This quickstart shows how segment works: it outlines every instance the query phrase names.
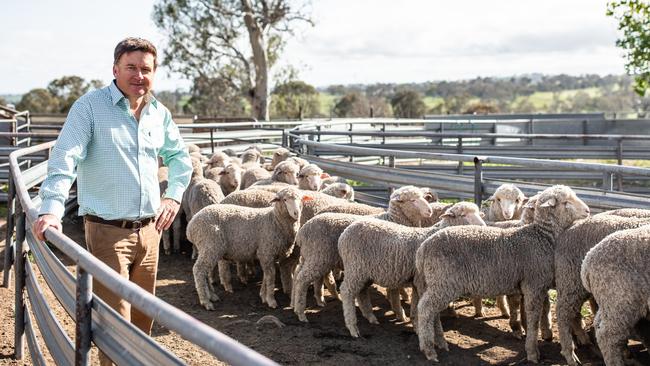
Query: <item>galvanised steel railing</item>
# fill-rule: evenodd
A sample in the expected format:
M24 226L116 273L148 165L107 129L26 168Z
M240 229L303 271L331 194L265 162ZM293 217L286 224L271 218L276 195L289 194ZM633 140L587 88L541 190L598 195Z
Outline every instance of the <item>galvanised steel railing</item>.
M25 339L34 365L45 365L45 357L35 335L37 323L41 337L57 365L88 365L92 341L117 364L140 365L183 365L183 361L125 320L117 313L92 293L92 280L95 279L136 308L170 330L204 349L221 361L234 365L276 365L272 361L201 322L128 281L65 235L49 228L45 234L47 241L76 264L76 276L70 272L44 242L36 239L29 230L38 216L39 196L31 198L28 190L43 181L45 174L44 163L21 171L18 160L53 147L54 141L15 151L10 154L11 177L9 191L9 212L5 253L5 271L10 269L13 261L15 272L15 359L23 359ZM64 330L43 293L34 270L35 265L67 313L76 321L74 344ZM10 276L5 272L4 287L9 286ZM34 259L34 264L27 259L28 254ZM11 234L15 226L15 242Z

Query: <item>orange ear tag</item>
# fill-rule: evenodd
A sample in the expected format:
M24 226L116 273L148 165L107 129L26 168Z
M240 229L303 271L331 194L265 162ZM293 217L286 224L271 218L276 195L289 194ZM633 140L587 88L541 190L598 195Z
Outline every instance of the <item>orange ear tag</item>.
M303 196L302 198L302 202L313 200L313 197L311 196Z

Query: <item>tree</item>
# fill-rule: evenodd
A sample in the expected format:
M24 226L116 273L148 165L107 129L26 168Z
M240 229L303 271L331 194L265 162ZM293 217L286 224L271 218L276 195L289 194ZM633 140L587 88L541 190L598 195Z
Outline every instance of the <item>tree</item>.
M228 81L218 77L214 78L210 78L196 77L191 90L191 96L187 104L187 112L204 116L219 117L240 117L246 113L246 106L244 101L238 90L234 89Z
M370 111L370 104L368 98L364 95L358 92L351 92L340 98L335 105L333 111L334 115L338 117L369 117Z
M418 92L410 90L402 90L404 91L399 91L389 100L396 118L422 118L424 115L426 110L426 106L422 99L422 97Z
M16 109L22 111L27 110L33 113L56 113L60 111L60 101L46 89L43 88L31 89L28 93L23 95L20 101L16 107Z
M66 76L53 80L48 84L47 89L50 93L53 96L59 100L59 112L63 113L67 113L70 109L73 103L80 97L91 89L91 88L96 89L103 87L103 82L99 80L92 80L87 83L82 77L72 75L74 76Z
M623 36L616 41L616 45L625 51L626 65L625 65L627 73L635 76L635 90L640 96L644 96L647 90L650 89L650 2L647 0L621 0L608 3L607 10L607 15L614 17L619 23L617 28L623 32Z
M296 21L305 21L312 25L311 21L305 14L304 3L296 9L288 0L223 0L219 1L197 0L159 0L154 6L153 18L155 23L167 36L167 46L162 64L192 80L216 80L227 83L250 101L254 117L260 120L269 120L269 71L276 62L283 49L286 36L291 34Z
M305 116L313 117L320 113L320 105L319 94L313 86L301 81L295 80L282 83L274 88L273 93L271 107L271 112L275 118L292 118L301 119Z

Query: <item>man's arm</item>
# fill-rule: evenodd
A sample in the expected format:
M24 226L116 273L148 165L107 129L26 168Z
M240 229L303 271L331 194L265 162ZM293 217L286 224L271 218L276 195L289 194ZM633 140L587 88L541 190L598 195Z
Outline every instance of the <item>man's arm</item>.
M91 139L93 119L90 106L82 100L78 100L73 105L66 119L64 126L50 155L48 162L48 170L47 177L41 185L39 192L42 202L39 212L39 218L33 225L32 229L36 237L40 240L44 240L44 231L51 227L61 231L60 221L65 211L65 202L69 195L69 191L76 176L76 167L79 161L85 158L87 151L87 146Z
M179 209L183 194L189 183L191 175L192 169L190 158L177 126L172 120L170 111L166 111L164 126L164 142L159 153L163 160L163 164L169 168L167 189L164 193L156 222L156 228L160 231L168 229L171 225Z

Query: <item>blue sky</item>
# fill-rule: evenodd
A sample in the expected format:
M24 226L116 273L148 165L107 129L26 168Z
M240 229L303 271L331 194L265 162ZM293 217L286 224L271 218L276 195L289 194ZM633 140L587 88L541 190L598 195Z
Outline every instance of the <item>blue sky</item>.
M302 79L314 85L386 82L414 82L467 79L479 76L507 76L534 73L560 74L624 74L622 53L615 45L617 33L615 20L605 16L606 0L501 0L497 1L463 0L449 1L427 0L313 0L312 16L316 23L315 27L301 26L289 43L282 61L298 67ZM154 0L115 0L108 2L69 0L52 1L40 0L24 0L4 3L0 39L4 54L0 59L0 94L16 94L47 85L50 80L66 75L79 75L87 79L111 80L112 51L117 42L127 36L139 36L151 39L160 48L164 48L164 39L154 25L151 16ZM166 90L189 87L188 82L161 67L156 77L156 90Z

